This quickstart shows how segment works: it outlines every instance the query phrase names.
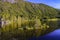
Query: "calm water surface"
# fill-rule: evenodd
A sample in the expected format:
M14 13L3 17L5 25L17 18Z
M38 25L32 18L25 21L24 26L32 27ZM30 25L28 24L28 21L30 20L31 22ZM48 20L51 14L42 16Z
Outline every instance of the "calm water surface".
M35 37L28 40L60 40L60 29L58 29L46 35L36 38Z

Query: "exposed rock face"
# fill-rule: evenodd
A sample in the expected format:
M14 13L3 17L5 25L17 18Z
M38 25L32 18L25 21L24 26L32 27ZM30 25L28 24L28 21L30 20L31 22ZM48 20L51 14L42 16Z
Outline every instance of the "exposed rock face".
M18 1L16 0L1 0L2 2L6 2L15 3Z
M0 22L2 23L0 23L2 28L4 26L10 24L10 21L8 20L1 19L1 21Z

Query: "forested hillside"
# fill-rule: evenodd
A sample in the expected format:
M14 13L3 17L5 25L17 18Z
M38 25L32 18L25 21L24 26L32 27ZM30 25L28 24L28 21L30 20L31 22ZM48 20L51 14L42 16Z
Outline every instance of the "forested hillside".
M57 9L54 8L47 5L41 3L40 4L30 3L30 2L22 1L22 0L17 1L16 3L10 3L10 2L2 2L2 1L0 1L0 18L2 23L3 22L3 25L1 24L0 28L1 30L0 31L2 33L2 36L1 36L2 40L8 40L9 39L9 40L12 40L13 38L18 38L19 40L21 39L21 40L26 40L26 38L29 38L34 36L38 37L39 36L43 35L51 31L57 27L52 27L48 24L49 23L48 20L45 21L45 19L52 19L52 18L56 18L57 15L58 15L58 12ZM53 23L56 23L56 22L53 22ZM8 37L8 36L10 36ZM22 37L20 38L20 37ZM4 23L5 22L5 23ZM55 25L55 24L54 24ZM22 38L22 39L21 38Z

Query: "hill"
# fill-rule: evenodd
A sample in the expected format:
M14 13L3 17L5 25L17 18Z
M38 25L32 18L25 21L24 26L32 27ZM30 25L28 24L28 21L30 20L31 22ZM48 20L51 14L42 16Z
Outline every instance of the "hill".
M10 40L12 40L12 38L18 38L19 40L21 39L18 37L25 38L20 40L27 40L25 39L28 38L36 36L37 37L45 34L54 30L55 29L56 29L55 25L56 27L56 22L52 22L53 25L49 25L52 23L48 22L48 20L45 21L45 19L49 19L56 18L56 17L58 14L58 13L57 9L54 8L47 5L41 3L39 4L32 3L28 2L22 1L19 0L17 3L3 2L0 1L0 17L1 21L0 19L1 27L0 25L1 29L2 34L3 32L2 39L3 40L8 40L8 38L10 38ZM9 37L7 37L8 35ZM2 24L2 22L3 22L3 23ZM52 27L53 26L55 27ZM7 34L7 35L6 36L6 34Z

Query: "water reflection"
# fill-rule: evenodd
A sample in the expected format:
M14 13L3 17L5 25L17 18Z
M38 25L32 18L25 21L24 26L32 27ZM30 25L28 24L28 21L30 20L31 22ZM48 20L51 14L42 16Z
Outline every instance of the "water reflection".
M41 37L35 38L37 37L35 37L29 40L60 40L60 29L58 29L48 34Z

